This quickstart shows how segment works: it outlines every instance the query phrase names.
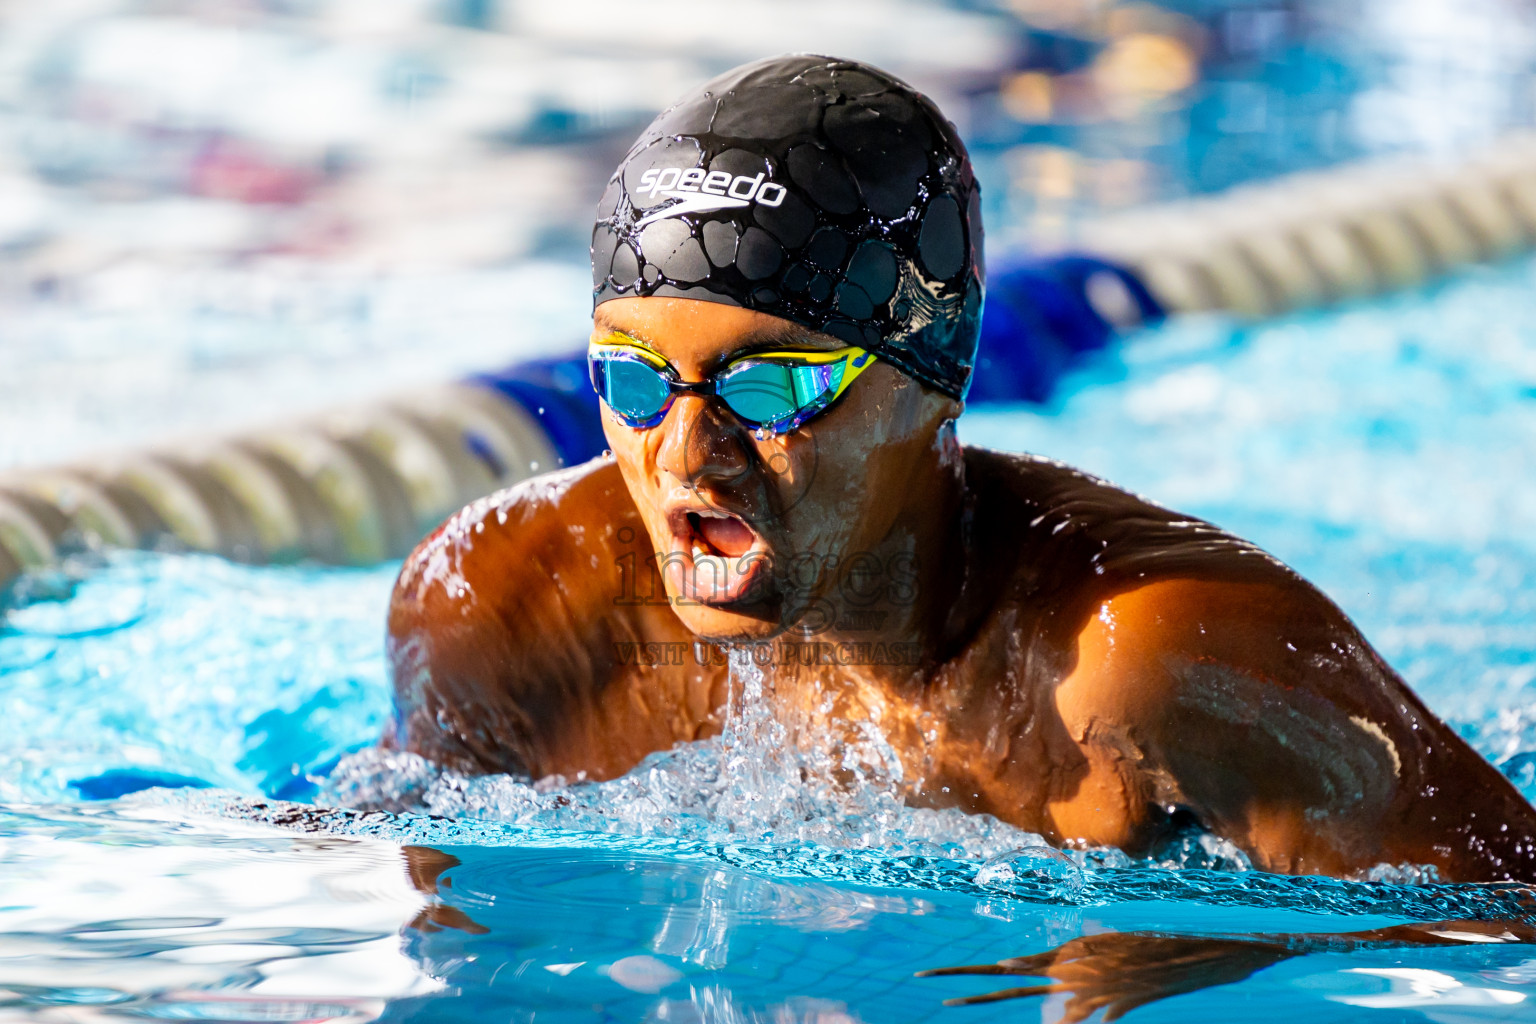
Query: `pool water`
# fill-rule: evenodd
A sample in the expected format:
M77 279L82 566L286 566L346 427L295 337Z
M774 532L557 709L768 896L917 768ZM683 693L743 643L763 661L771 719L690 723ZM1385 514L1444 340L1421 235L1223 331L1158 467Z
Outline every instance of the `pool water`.
M565 787L444 775L410 757L383 758L367 750L389 711L381 628L394 568L244 567L197 555L94 554L18 588L0 634L0 1019L745 1021L802 1022L1058 1019L1065 997L946 1009L941 1000L1019 984L1018 979L914 978L914 971L1034 953L1079 935L1152 928L1192 932L1359 930L1399 921L1518 913L1520 896L1506 887L1442 886L1394 867L1365 882L1282 878L1248 870L1239 852L1207 839L1141 863L1109 850L1063 856L997 821L900 807L877 734L851 752L828 752L753 713L752 694L773 682L737 666L738 713L727 737L658 756L621 781ZM1221 319L1185 320L1136 336L1070 378L1053 408L975 409L961 423L966 441L1056 456L1256 540L1320 584L1425 699L1532 797L1536 789L1536 321L1536 260L1471 271L1429 291L1253 326ZM1494 946L1299 956L1246 979L1136 1009L1130 1020L1490 1021L1536 1019L1536 947ZM790 782L843 756L863 781L850 789Z

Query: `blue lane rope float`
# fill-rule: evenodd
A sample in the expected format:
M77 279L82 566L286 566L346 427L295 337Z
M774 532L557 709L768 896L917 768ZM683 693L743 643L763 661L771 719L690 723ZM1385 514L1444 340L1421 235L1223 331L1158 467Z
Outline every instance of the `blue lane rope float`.
M123 796L153 788L209 788L212 784L202 779L154 769L136 768L121 768L108 770L93 776L70 780L69 786L75 789L82 799L93 801L117 799Z
M1084 356L1109 346L1121 328L1161 319L1163 308L1134 274L1124 267L1092 256L1068 255L1054 258L995 261L989 276L978 361L966 402L973 404L996 402L1043 402L1050 398L1060 377Z
M299 422L228 437L0 474L0 589L28 570L46 568L73 546L168 547L213 552L241 560L367 563L402 555L435 525L470 500L541 472L594 458L605 446L582 352L571 352ZM1536 245L1536 136L1512 138L1454 168L1399 161L1359 164L1235 189L1220 195L1135 210L1084 225L1070 252L994 256L970 403L1043 402L1073 363L1114 343L1124 330L1168 315L1207 310L1257 318L1415 285L1466 263L1503 258Z
M508 401L519 405L525 413L535 418L545 432L558 455L559 465L575 465L597 456L607 447L601 427L599 401L588 380L584 348L566 356L521 362L497 371L471 377L469 382L488 388Z

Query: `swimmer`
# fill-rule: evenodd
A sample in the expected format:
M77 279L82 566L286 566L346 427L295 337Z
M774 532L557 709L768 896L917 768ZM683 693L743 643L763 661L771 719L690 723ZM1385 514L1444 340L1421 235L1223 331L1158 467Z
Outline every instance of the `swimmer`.
M595 309L588 361L611 454L473 503L421 544L402 569L388 618L396 713L383 743L459 771L609 780L656 751L719 734L729 675L720 649L746 644L770 666L773 699L786 714L830 700L835 721L876 721L900 757L908 804L989 814L1064 846L1113 846L1138 855L1198 828L1231 841L1261 870L1356 877L1381 864L1431 866L1444 881L1536 880L1536 813L1511 784L1423 705L1334 604L1294 572L1249 543L1052 461L961 446L954 431L975 361L984 275L977 185L958 134L929 101L883 71L853 62L797 55L747 64L697 89L657 117L625 157L603 195L592 243Z

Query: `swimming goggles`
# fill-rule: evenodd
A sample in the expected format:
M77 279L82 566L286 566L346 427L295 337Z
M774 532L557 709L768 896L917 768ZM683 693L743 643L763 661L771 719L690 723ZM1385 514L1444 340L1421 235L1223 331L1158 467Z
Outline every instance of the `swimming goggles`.
M829 408L876 357L862 348L851 347L830 351L807 350L751 353L734 360L708 380L684 383L667 359L621 332L612 332L603 342L591 344L587 358L592 386L619 422L633 428L651 428L661 423L678 394L716 395L742 423L759 435L788 433Z

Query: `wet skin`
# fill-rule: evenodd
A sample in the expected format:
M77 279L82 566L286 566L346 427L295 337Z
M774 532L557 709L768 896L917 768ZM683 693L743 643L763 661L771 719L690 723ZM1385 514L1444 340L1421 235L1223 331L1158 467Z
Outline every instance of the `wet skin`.
M775 665L773 696L788 713L830 700L833 722L875 718L903 757L910 804L989 813L1059 844L1109 845L1144 853L1179 829L1196 825L1231 840L1267 871L1350 876L1382 863L1434 865L1444 880L1536 879L1536 813L1500 774L1424 707L1332 602L1277 561L1242 541L1050 461L959 446L952 428L959 404L877 361L830 411L782 438L757 438L712 398L679 397L659 427L635 431L604 415L612 457L530 481L466 508L420 545L401 571L388 620L397 714L385 743L460 770L612 779L652 752L718 733L727 672L710 645L770 640L791 658L857 663ZM686 380L699 380L752 349L841 346L780 320L721 304L655 297L615 300L599 306L596 337L621 328L665 356Z

